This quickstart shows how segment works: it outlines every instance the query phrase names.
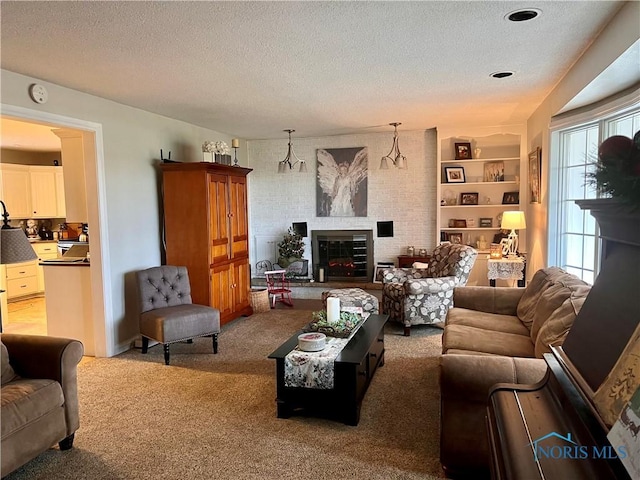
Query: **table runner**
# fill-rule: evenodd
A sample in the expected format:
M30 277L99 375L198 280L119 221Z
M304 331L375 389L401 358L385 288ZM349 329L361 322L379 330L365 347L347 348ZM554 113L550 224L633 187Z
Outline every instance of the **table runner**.
M517 258L515 259L502 259L498 260L490 259L488 261L488 280L505 279L523 280L523 276L524 262L522 258Z
M363 315L363 319L347 338L339 338L327 336L325 349L317 352L309 352L301 351L297 346L284 358L284 382L286 387L298 387L316 389L330 389L334 388L334 361L346 345L364 322L369 315Z

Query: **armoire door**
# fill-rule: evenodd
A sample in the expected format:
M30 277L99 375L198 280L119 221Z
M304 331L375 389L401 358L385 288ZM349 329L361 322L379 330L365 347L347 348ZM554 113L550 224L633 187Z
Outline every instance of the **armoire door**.
M234 292L233 285L234 281L233 277L234 271L231 264L224 264L219 266L215 266L211 268L211 282L210 286L211 290L211 301L210 306L216 308L220 311L221 323L227 323L223 320L232 320L232 318L228 318L234 311Z
M246 177L229 176L230 188L230 200L229 209L230 213L231 245L231 258L237 259L243 257L248 257L248 241L247 198Z
M229 220L230 216L229 205L228 181L226 176L214 174L208 174L209 184L209 236L211 252L211 258L210 260L212 264L230 259L230 253Z
M238 261L233 263L233 284L234 310L239 311L249 306L250 281L248 260L244 260Z

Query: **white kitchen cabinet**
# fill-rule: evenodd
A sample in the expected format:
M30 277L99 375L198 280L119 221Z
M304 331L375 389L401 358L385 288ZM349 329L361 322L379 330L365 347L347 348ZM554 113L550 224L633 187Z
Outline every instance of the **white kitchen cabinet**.
M14 164L0 164L0 197L5 203L7 209L13 219L38 218L65 218L64 181L62 167L50 166L30 166Z
M87 197L86 192L85 167L85 156L89 154L95 147L92 134L80 132L76 130L60 129L56 129L51 131L61 139L61 154L64 167L65 165L64 189L66 212L65 218L69 222L88 223Z
M30 218L32 215L30 191L31 192L29 166L10 164L0 164L0 174L1 178L0 185L0 198L5 204L11 219L19 219Z
M63 167L56 167L55 174L56 198L56 212L57 210L56 218L66 218L65 188L64 181Z
M37 279L37 260L32 261L6 265L7 287L7 299L9 299L36 294L38 290Z
M56 242L39 242L31 244L38 257L38 262L58 257L58 251ZM37 267L37 291L40 293L45 291L44 274L43 267L39 265Z
M59 167L50 166L30 166L29 170L31 190L31 204L32 212L30 218L53 218L57 217L57 206L56 181L55 170Z

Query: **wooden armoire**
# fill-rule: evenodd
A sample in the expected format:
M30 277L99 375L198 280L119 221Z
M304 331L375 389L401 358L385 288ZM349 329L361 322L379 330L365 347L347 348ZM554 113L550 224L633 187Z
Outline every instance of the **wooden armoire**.
M249 304L250 283L247 187L247 176L252 169L202 162L198 163L161 163L164 218L164 235L167 265L187 266L191 285L193 303L213 306L220 311L222 325L242 315L250 315L252 310Z

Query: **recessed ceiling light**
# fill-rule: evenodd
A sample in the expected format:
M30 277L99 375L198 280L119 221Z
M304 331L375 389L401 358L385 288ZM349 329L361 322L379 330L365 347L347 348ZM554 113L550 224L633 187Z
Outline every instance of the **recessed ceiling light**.
M491 77L496 78L503 78L511 76L515 73L514 72L508 71L504 71L500 72L495 72L490 74Z
M540 9L531 8L529 9L523 9L514 11L507 14L504 18L507 20L515 22L519 22L531 20L535 18L542 13Z

